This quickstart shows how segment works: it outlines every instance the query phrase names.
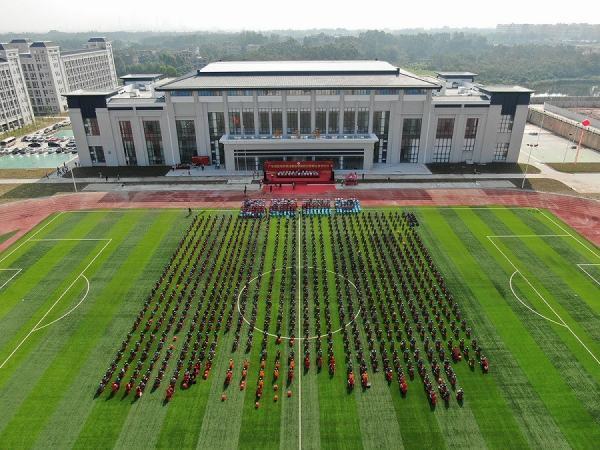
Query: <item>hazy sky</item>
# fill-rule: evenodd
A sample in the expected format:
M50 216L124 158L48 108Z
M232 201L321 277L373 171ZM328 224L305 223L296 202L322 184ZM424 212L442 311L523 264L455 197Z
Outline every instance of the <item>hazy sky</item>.
M315 28L392 29L421 27L432 28L445 26L456 27L492 27L499 23L600 23L600 9L594 1L569 3L562 0L504 0L500 1L384 0L225 0L100 0L91 2L84 0L0 0L0 30L7 32L46 31L50 30L75 31L155 30L160 31L299 29Z

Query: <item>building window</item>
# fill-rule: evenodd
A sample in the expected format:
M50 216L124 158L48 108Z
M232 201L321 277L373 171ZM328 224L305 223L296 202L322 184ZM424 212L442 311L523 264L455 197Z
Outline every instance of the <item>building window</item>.
M161 129L159 121L143 121L143 125L145 138L146 148L147 149L149 165L163 165L165 162L162 141Z
M119 125L123 147L126 165L130 165L134 166L137 165L137 159L135 151L135 147L132 130L131 123L130 121L119 121Z
M209 122L209 134L211 150L211 160L214 165L218 165L222 162L224 162L224 145L220 141L221 137L225 134L225 122L224 113L220 112L209 112L208 118Z
M309 134L312 132L311 125L311 111L312 110L303 108L300 112L300 133L303 134Z
M283 132L283 128L282 113L281 109L277 108L273 108L271 111L272 131L273 135L281 135Z
M338 134L339 132L339 110L337 109L330 109L328 112L328 128L327 133L330 134Z
M199 90L198 93L199 96L222 96L223 94L223 92L219 90Z
M269 109L259 109L258 115L259 119L259 134L262 135L267 135L271 134L270 130Z
M347 108L344 110L343 123L343 134L355 134L355 108Z
M100 134L97 118L85 118L84 120L84 124L85 134L88 136L99 136Z
M287 126L286 133L289 135L294 134L298 132L298 110L287 110Z
M375 144L374 148L373 159L373 163L383 163L387 162L387 154L388 140L390 111L375 111L373 117L373 133L377 136L378 140Z
M239 110L230 110L228 115L229 119L229 133L232 135L240 135L242 130L241 125L241 116Z
M422 119L418 118L408 118L403 120L402 138L401 145L401 153L400 162L417 163L420 149L420 140Z
M509 143L497 143L494 155L494 160L497 161L506 161L508 153L509 147Z
M243 111L243 115L242 119L243 119L244 134L247 135L254 135L255 133L254 115L254 111L251 109L244 109Z
M253 96L253 91L251 90L230 90L226 92L228 96Z
M436 137L434 145L433 158L433 163L449 162L450 158L452 143L454 123L454 118L439 118L438 120L436 132Z
M258 90L256 91L258 96L279 96L281 95L281 91L279 90Z
M193 120L176 120L176 127L178 142L181 163L192 163L192 157L197 155L195 126Z
M103 148L102 146L90 146L89 149L90 156L92 164L102 164L106 163Z
M463 150L466 151L473 151L475 146L475 141L477 133L478 125L478 118L468 118L466 124L465 130Z
M317 129L319 133L326 133L326 121L327 111L323 108L321 108L316 110L315 115L315 131L317 131Z
M362 107L358 109L357 120L357 133L364 134L368 133L369 121L369 112L368 108Z
M291 96L295 96L310 95L312 91L308 90L288 90L287 92L286 90L286 95Z
M404 92L405 95L424 95L426 94L426 90L424 89L408 88L410 89L405 89Z
M173 97L188 96L192 96L192 91L184 90L178 90L174 91L170 91L170 95Z
M349 90L344 90L344 95L370 95L371 91L368 89L353 89Z
M375 92L376 95L397 95L399 94L399 90L397 89L389 89L383 88L381 89L376 89Z
M340 94L340 90L332 89L327 89L323 90L317 90L315 91L316 95L338 95Z
M512 130L514 119L513 115L501 115L500 121L498 127L498 132L501 133L508 133L512 131Z

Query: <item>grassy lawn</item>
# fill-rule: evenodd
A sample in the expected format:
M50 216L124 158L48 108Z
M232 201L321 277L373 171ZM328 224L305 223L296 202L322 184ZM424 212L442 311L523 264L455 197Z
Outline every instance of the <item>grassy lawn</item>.
M92 177L100 179L107 176L112 179L117 177L117 175L122 178L135 177L150 177L163 176L170 171L170 166L120 166L118 167L78 167L74 169L74 174L76 178L88 178ZM71 176L70 172L63 177L70 178ZM102 173L102 177L98 176Z
M433 174L463 174L486 173L499 173L503 174L510 173L524 173L527 166L528 166L527 173L535 174L540 173L540 170L534 166L521 163L498 163L478 164L452 163L431 163L426 165Z
M43 177L47 174L54 172L51 168L37 168L35 169L0 169L0 179L39 179Z
M50 196L60 193L74 193L73 183L29 183L31 184L5 185L0 184L0 200L5 200L22 199L43 197ZM78 190L82 189L88 184L82 183L77 183Z
M14 137L18 138L35 132L41 129L45 128L61 121L65 120L66 116L63 118L56 118L58 117L46 118L42 117L40 118L36 118L34 122L21 128L14 130L2 133L0 133L0 140L10 137Z
M562 172L571 173L596 173L600 172L600 163L588 162L590 163L548 163L546 164L555 170Z
M207 210L188 218L187 210L152 210L69 212L54 215L0 255L0 288L0 399L0 441L4 448L445 448L595 448L600 439L600 363L600 306L597 301L600 257L597 249L547 212L528 208L422 208L411 208L420 224L413 233L397 209L366 210L358 216L310 217L292 219L242 220L234 213ZM466 400L457 403L452 387L448 404L429 405L418 370L412 380L401 347L413 335L428 378L437 386L419 329L421 324L436 361L441 357L435 349L436 338L450 360L447 341L463 339L474 357L473 338L490 361L490 373L483 374L477 363L472 371L465 361L449 363ZM185 372L197 362L201 373L188 390L181 387ZM359 352L363 352L370 388L361 389ZM110 384L131 359L117 393L112 395ZM165 392L172 376L177 376L173 399L165 403ZM100 396L93 396L108 368L110 381ZM346 389L350 363L357 380L354 390ZM135 389L146 375L148 381L142 397L135 400ZM406 397L399 390L399 369L409 384ZM292 351L296 362L293 381L286 383ZM249 362L245 390L240 389L244 360ZM316 369L319 341L324 357L323 370ZM336 358L335 372L328 372L329 350ZM386 383L384 366L389 363L394 379ZM258 406L256 392L262 374L264 387ZM273 378L278 352L281 367L278 381ZM451 307L442 286L451 292L457 307ZM164 364L164 377L156 390L152 389ZM302 356L309 350L310 367L305 370ZM229 386L224 383L230 363L233 377ZM123 388L130 380L134 387L128 396ZM442 370L440 377L449 386L450 376ZM406 357L417 368L412 349Z
M538 191L542 192L561 193L579 195L576 191L560 181L548 178L527 178L524 187L526 189ZM523 179L513 179L509 180L518 188L521 188Z
M11 238L18 230L15 230L8 233L1 235L0 236L0 244Z

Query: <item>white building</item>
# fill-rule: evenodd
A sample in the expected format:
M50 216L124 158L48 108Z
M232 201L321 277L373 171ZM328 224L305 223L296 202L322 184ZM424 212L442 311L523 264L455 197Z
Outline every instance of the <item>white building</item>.
M13 39L10 44L18 48L21 64L33 110L36 115L58 114L66 111L66 101L63 95L67 92L78 89L108 89L116 87L118 83L115 69L111 43L102 38L90 38L84 49L79 50L62 52L57 44L48 41L32 42L26 39Z
M333 160L337 169L370 169L375 164L420 163L517 161L524 128L531 90L516 86L484 86L474 83L474 73L466 80L420 77L381 61L283 61L279 62L220 62L210 64L193 74L172 80L163 80L142 90L127 87L117 90L71 92L66 96L82 165L147 165L188 163L194 155L208 156L213 165L223 167L228 171L261 169L265 160Z
M4 44L0 44L0 133L21 127L30 123L33 121L33 113L27 92L25 81L21 68L18 49Z

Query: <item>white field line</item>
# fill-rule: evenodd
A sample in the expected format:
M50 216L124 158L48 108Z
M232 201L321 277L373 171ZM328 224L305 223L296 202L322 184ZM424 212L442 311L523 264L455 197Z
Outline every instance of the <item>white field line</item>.
M594 256L600 260L600 255L586 245L579 239L562 226L556 221L551 217L549 216L543 211L538 208L536 208L542 215L559 228L565 233L573 238L576 242L582 246L588 251L594 255Z
M26 243L28 242L44 229L60 216L64 213L62 211L54 217L43 226L39 229L26 240L21 243L7 254L1 259L0 258L0 263L4 261L6 259Z
M0 291L3 288L23 270L21 269L12 269L8 268L10 269L0 269L0 271L15 271L16 273L11 277L3 284L0 287Z
M245 316L242 314L240 302L242 294L249 285L251 283L255 282L259 277L263 277L271 273L271 271L267 271L249 280L247 284L242 287L237 298L237 309L239 314L247 325L252 326L251 322L247 320ZM283 340L289 340L292 338L288 336L279 336L270 332L266 332L261 328L254 326L253 328L261 335L265 334L274 338L280 337ZM339 333L342 329L351 325L358 317L362 309L359 307L357 312L351 320L336 330L330 332L333 334ZM324 269L325 271L347 280L354 288L358 293L358 288L352 281L340 274L328 269ZM324 338L328 336L328 333L317 336L310 336L306 338L302 337L296 337L296 339L303 340L313 340L319 338ZM274 272L282 271L282 268L277 268ZM307 269L315 269L314 266L308 266ZM321 269L316 269L317 270L323 270Z
M86 276L82 274L80 277L84 278L86 282L87 288L86 286L86 291L84 295L78 303L72 308L60 317L51 322L40 327L36 327L34 331L37 331L49 326L59 321L70 314L81 305L86 298L90 290L90 284L89 280Z
M543 315L526 304L517 294L513 286L513 279L516 274L523 276L519 271L514 271L509 280L509 284L512 292L515 297L524 307L528 309L533 313L541 317L542 318L562 327L566 327L567 326L563 323L558 322Z
M65 317L80 305L87 296L89 291L89 280L85 277L84 272L89 268L112 241L112 238L108 239L82 239L80 240L102 241L106 241L105 245L100 250L94 257L58 298L50 307L41 318L2 363L0 367L1 370L23 344L34 332L42 329L51 324L52 324ZM48 324L41 327L39 326L47 316L81 277L85 279L87 283L87 290L82 300L64 315ZM59 241L63 239L36 239L35 241ZM29 238L26 242L28 242L33 239ZM63 240L74 240L72 239L65 239Z
M600 361L570 327L546 300L527 278L520 271L517 267L511 260L492 239L500 236L487 235L487 238L498 251L509 263L513 267L516 272L511 275L511 279L517 272L536 294L554 314L565 328L571 333L590 355L595 360L598 365L600 365ZM556 324L556 322L539 314L537 314L552 322ZM538 235L524 235L522 236L534 237L538 237ZM515 295L515 297L522 303L521 299ZM511 283L510 287L514 294ZM569 232L567 235L573 237Z
M596 284L600 285L600 281L596 279L593 275L584 268L584 266L600 266L600 263L593 264L591 263L580 263L576 265L591 278Z
M302 450L302 383L301 385L302 377L302 363L303 359L301 353L300 338L297 342L298 346L297 356L299 360L298 369L298 377L299 397L298 406L299 410L298 423L299 428L298 437L298 446L299 450ZM301 338L301 330L300 326L301 320L300 314L301 294L301 288L302 284L301 277L301 250L302 246L301 237L301 219L299 216L298 221L298 240L297 244L298 248L298 281L297 318L297 326L298 330L297 337Z

